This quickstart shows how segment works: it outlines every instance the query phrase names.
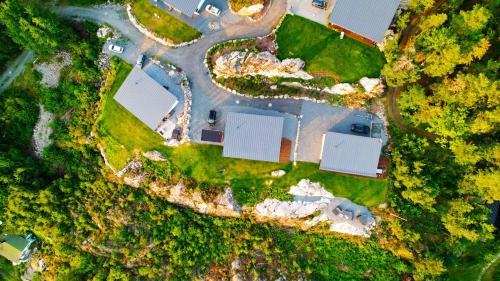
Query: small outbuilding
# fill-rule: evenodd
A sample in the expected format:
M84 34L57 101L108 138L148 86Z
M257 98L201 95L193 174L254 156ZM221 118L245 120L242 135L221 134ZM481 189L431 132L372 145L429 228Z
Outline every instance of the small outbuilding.
M34 236L30 234L24 236L8 234L2 234L0 237L0 255L12 262L13 265L17 265L23 262L27 261L31 252L30 247L36 240Z
M320 170L369 177L377 177L377 170L382 147L382 139L333 132L329 132L323 135L323 141L321 153Z
M329 20L329 26L353 38L365 43L370 44L381 43L384 39L385 33L389 27L400 4L401 0L336 0Z
M114 97L115 100L146 125L153 130L161 133L160 128L169 123L168 119L169 115L178 103L177 98L142 70L138 67L134 67L129 74Z
M229 112L226 117L226 121L224 135L224 141L223 156L227 157L272 162L288 162L290 158L289 154L291 150L285 149L284 153L288 153L287 157L282 157L282 143L289 143L283 137L284 123L285 119L281 117Z

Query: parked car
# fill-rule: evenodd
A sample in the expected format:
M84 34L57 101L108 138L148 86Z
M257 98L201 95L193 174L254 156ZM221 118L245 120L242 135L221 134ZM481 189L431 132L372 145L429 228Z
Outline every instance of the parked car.
M124 49L123 47L113 44L110 44L108 48L109 51L117 53L123 53Z
M216 117L217 115L215 110L210 110L208 119L208 123L210 126L214 126L216 123Z
M326 0L312 0L312 5L318 8L323 9L327 9L328 3Z
M351 131L353 132L365 134L369 134L370 130L370 127L366 125L360 124L352 124L351 127Z
M136 65L141 68L143 67L143 65L145 58L144 54L140 53L142 54L139 54L138 59L137 57Z
M209 5L206 6L205 10L209 13L215 16L219 16L221 14L221 10L214 6L209 4Z

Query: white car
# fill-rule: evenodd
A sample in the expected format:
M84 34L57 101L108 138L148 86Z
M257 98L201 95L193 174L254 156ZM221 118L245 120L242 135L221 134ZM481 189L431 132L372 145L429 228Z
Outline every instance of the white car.
M122 52L123 54L124 48L122 47L117 45L111 44L110 44L108 48L109 50L109 51L121 54Z
M215 16L219 16L221 13L220 9L218 9L218 8L214 6L209 4L209 5L206 6L205 10L209 13Z

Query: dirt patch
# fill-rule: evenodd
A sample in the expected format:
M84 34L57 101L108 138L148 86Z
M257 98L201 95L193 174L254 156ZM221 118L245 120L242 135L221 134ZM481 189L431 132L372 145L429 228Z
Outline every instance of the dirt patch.
M41 81L44 86L51 87L57 87L59 83L61 72L63 68L72 64L71 58L69 53L65 52L60 52L55 56L53 57L51 63L43 63L35 65L35 69L42 74L42 81Z
M256 48L257 48L261 51L267 51L275 55L277 50L277 45L275 41L275 35L276 34L272 33L264 37L260 37L256 39L255 44Z

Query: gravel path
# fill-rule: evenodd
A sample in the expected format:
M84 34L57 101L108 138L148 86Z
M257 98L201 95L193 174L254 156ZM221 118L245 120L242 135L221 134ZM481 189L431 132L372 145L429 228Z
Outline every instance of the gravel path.
M107 23L119 31L131 41L124 47L129 50L121 57L130 63L135 63L136 56L140 51L151 56L155 55L183 69L191 83L193 98L190 134L192 141L199 143L202 129L207 127L206 121L209 110L216 109L221 117L229 110L235 106L246 107L248 111L262 112L262 110L270 110L284 114L301 115L305 118L313 119L319 116L329 116L327 127L335 127L335 122L342 120L334 116L340 113L344 115L354 112L346 108L323 105L305 101L273 99L259 100L236 96L220 88L213 84L203 62L208 49L218 43L233 39L269 35L287 9L287 0L274 0L270 9L264 18L257 22L253 22L244 17L237 16L230 13L224 13L220 19L223 29L206 35L195 44L185 47L174 49L163 46L151 40L135 29L128 19L124 8L119 6L110 6L89 8L73 7L61 7L56 10L65 16L88 18L98 23ZM322 127L317 127L314 122L307 122L302 129L313 136L320 136L325 132ZM315 150L303 150L297 160L319 162L318 156ZM302 110L303 104L307 104L307 111ZM299 150L302 144L299 140Z

